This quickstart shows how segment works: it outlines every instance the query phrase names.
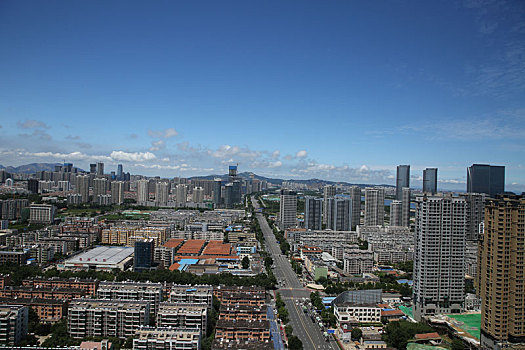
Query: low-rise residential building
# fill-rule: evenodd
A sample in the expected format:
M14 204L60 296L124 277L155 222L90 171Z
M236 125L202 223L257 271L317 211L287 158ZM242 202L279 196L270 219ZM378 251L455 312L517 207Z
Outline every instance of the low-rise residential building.
M165 286L169 291L169 301L173 303L188 303L201 304L203 303L207 305L208 309L211 309L213 300L213 292L214 290L212 286L204 285L177 285L169 284Z
M21 298L30 299L34 298L43 299L52 299L69 300L77 298L82 298L86 296L85 290L73 288L41 288L37 287L15 286L8 286L5 288L0 290L0 298Z
M345 252L343 259L344 265L344 272L355 275L360 274L366 273L370 273L373 271L374 261L374 255L372 251L366 250L352 249Z
M150 309L153 314L156 314L163 295L163 286L161 283L143 282L115 282L104 281L100 282L96 292L96 299L123 300L136 300L148 302L150 303Z
M23 280L22 285L27 287L48 288L71 288L84 290L89 295L94 296L99 282L93 279L65 278L54 277L50 278L35 277L35 278Z
M30 211L29 222L37 224L49 224L53 222L56 209L56 207L52 205L46 204L32 204L30 207Z
M230 320L267 320L267 306L265 305L262 307L240 306L228 304L221 304L219 313L221 319Z
M156 324L159 327L186 328L197 328L201 330L203 335L205 335L207 331L207 304L177 303L161 302L157 313Z
M25 298L19 298L15 299L9 298L0 298L0 304L5 305L23 305L31 308L35 311L39 318L40 322L45 323L53 323L57 322L67 315L68 302L66 300L50 299L43 299L35 298L31 299Z
M194 328L190 329L179 328L175 329L171 328L153 327L142 327L136 331L133 341L133 350L161 350L168 349L201 350L201 334L200 330Z
M150 303L145 301L113 300L79 299L75 299L70 304L68 310L68 334L72 337L77 339L96 336L125 338L133 336L140 327L149 325Z
M8 305L2 304L0 307L0 345L16 346L27 336L28 328L28 307L21 305Z
M263 342L270 340L270 325L268 320L257 321L253 320L228 320L220 319L217 321L215 339L236 340L255 340Z

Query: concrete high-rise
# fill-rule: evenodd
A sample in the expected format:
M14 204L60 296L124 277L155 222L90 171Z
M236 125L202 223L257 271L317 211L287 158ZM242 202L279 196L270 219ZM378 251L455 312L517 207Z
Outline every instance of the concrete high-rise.
M504 193L505 177L505 166L496 166L481 164L473 164L471 167L467 168L467 192L474 193L483 193L493 196Z
M460 196L464 197L467 203L467 224L466 230L467 240L476 241L479 239L480 230L480 226L484 221L485 207L485 203L487 195L483 193L466 193L464 194L460 194Z
M122 181L124 180L123 170L123 166L122 164L118 164L117 171L117 180Z
M149 200L149 189L148 185L149 181L145 179L142 179L137 181L137 203L143 205Z
M192 198L193 202L196 203L203 203L204 199L204 189L201 187L196 187L193 189Z
M481 349L525 349L525 343L525 244L525 196L512 196L508 195L486 200L484 229L479 246L479 277L478 288L482 303L481 336Z
M467 205L464 198L448 196L422 196L416 198L415 250L414 255L413 290L414 318L419 321L425 316L439 314L460 313L464 307L464 284L465 273L464 268L466 233L466 213Z
M352 226L351 219L352 214L351 201L349 198L340 196L337 196L328 198L324 205L329 207L327 211L327 215L326 228L331 229L337 231L350 231Z
M409 227L410 227L410 212L411 196L411 192L410 188L406 187L405 186L402 190L402 222L401 220L402 226Z
M134 271L138 271L149 270L152 268L153 264L154 252L155 246L155 242L153 238L147 239L142 239L135 241L134 246L134 261L133 259L134 267Z
M437 191L437 173L438 169L436 168L426 168L423 172L423 192L432 194L432 195L436 193Z
M391 202L390 209L390 226L402 226L402 201L394 200Z
M352 216L351 220L352 224L352 230L354 230L358 224L359 226L360 224L361 212L361 188L358 186L353 186L350 188L350 192L352 211Z
M90 164L90 173L92 174L96 174L97 170L97 164Z
M398 200L402 200L402 189L405 187L410 187L410 165L399 165L397 166L396 187L396 199Z
M106 195L108 187L108 180L105 178L96 178L94 179L93 180L93 196L92 201L96 203L97 201L98 203L98 196L102 195Z
M157 182L156 184L155 201L158 206L166 206L168 202L169 196L169 183L165 182Z
M328 216L327 209L328 208L326 204L328 198L335 196L336 192L336 187L333 185L328 184L324 186L323 193L324 203L325 203L323 211L323 224L325 224L326 226Z
M98 162L97 165L97 176L103 176L104 174L104 163L102 162Z
M279 221L281 229L285 229L297 226L297 194L294 190L281 189L280 194L280 210Z
M376 225L384 226L384 188L376 187L374 188L365 188L365 215L364 226L378 226Z
M305 228L311 230L322 230L322 211L323 199L310 196L306 196L305 199Z
M125 183L121 181L113 181L115 182L111 182L111 200L113 204L117 204L119 205L124 203L124 195L125 189L124 187Z
M179 207L184 207L186 206L187 198L187 185L183 184L180 184L176 186L176 205Z
M222 199L222 182L220 178L215 178L213 184L213 195L212 197L215 208L219 207L221 205Z
M84 203L89 201L89 176L87 175L78 175L76 178L76 193L80 194L82 197L82 202Z

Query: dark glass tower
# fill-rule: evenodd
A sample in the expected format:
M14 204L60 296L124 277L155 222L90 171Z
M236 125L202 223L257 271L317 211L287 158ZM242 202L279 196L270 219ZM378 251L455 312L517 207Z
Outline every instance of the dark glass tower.
M495 166L483 164L473 164L471 167L467 168L467 192L474 193L485 193L492 197L498 194L504 193L505 171L505 166Z

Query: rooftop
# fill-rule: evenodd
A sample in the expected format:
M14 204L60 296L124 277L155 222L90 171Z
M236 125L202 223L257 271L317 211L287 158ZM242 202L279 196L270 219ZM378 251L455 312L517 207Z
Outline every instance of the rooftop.
M84 253L82 253L71 258L66 260L65 263L74 264L93 264L97 263L110 264L117 264L121 262L131 256L134 252L134 248L130 247L108 246L99 246Z

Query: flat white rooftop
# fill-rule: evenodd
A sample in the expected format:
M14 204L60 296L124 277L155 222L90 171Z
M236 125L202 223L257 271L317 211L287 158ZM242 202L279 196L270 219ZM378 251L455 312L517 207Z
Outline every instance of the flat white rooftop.
M65 261L66 264L118 264L129 257L134 254L134 248L130 247L110 246L99 246L84 253L75 256Z

